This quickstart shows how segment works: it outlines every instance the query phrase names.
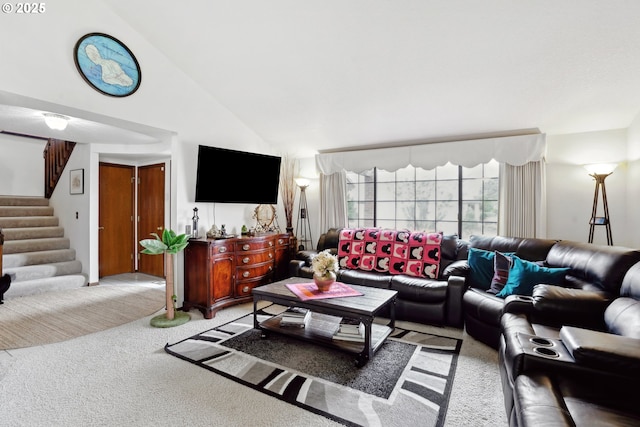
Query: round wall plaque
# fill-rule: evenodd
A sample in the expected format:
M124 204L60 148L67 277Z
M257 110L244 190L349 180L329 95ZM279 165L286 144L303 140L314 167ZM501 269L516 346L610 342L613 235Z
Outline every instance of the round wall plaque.
M74 48L74 60L77 68L83 78L91 87L104 94L117 97L122 97L130 95L138 89L141 81L141 71L138 63L132 52L121 42L113 37L102 33L89 33L79 39Z

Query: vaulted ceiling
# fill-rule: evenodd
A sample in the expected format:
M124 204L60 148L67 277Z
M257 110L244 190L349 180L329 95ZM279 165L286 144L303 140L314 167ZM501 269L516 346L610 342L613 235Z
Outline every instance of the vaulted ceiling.
M515 0L191 0L187 2L161 1L102 0L128 25L253 132L279 149L307 153L351 147L444 140L456 137L539 131L550 135L627 128L640 111L640 2L636 0ZM163 72L141 66L144 74Z
M552 134L626 128L640 111L640 1L573 0L479 1L447 0L245 0L176 2L159 0L135 7L129 0L103 0L126 21L229 110L265 140L276 145L329 150L353 146L444 139L454 136L536 129Z

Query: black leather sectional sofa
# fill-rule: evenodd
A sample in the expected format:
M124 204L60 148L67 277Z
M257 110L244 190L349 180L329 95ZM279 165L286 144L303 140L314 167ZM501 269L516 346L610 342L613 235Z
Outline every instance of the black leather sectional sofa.
M469 335L499 351L506 411L512 426L640 425L640 410L637 405L637 385L640 378L640 250L551 239L525 239L496 236L473 236L467 242L452 236L445 236L441 249L441 268L437 280L367 271L341 269L337 279L343 282L398 290L396 318L430 324L464 327ZM530 296L511 295L501 299L476 280L468 259L470 252L505 253L550 269L566 268L563 280L555 284L537 283ZM312 277L311 260L315 251L301 252L291 263L290 273L295 276ZM319 241L318 250L337 250L339 230L328 230Z
M507 305L501 320L502 332L499 356L506 410L511 426L640 426L640 408L638 404L638 384L640 380L640 263L636 263L624 274L618 295L612 298L610 293L596 290L575 289L546 285L536 285L531 301L524 304Z
M397 319L429 324L463 327L462 297L465 287L465 276L467 267L466 243L453 236L444 236L441 246L441 257L438 277L434 279L404 275L395 275L384 273L343 268L337 273L337 280L344 283L389 289L398 291L395 310ZM313 278L311 260L319 251L329 250L336 255L339 240L338 229L331 229L320 237L316 251L301 251L290 263L290 276Z

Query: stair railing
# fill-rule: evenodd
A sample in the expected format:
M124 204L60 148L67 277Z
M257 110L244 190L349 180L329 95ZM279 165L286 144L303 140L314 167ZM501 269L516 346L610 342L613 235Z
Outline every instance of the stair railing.
M48 139L47 143L44 150L43 155L45 162L45 198L49 199L51 196L59 180L75 146L75 142L53 139Z

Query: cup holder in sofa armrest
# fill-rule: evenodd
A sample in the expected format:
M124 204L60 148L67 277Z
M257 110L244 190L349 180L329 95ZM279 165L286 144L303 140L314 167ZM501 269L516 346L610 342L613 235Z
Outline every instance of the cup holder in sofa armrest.
M556 343L552 340L546 338L535 336L530 338L529 337L529 341L535 345L541 347L552 347L556 346Z
M533 302L533 298L532 296L520 295L514 295L514 299L519 301L528 302Z
M561 354L557 351L551 348L547 347L533 347L533 352L537 354L545 357L554 358L559 358Z
M541 357L555 359L564 362L575 363L574 359L561 340L520 333L518 331L517 336L518 340L521 346L517 351L533 357Z

